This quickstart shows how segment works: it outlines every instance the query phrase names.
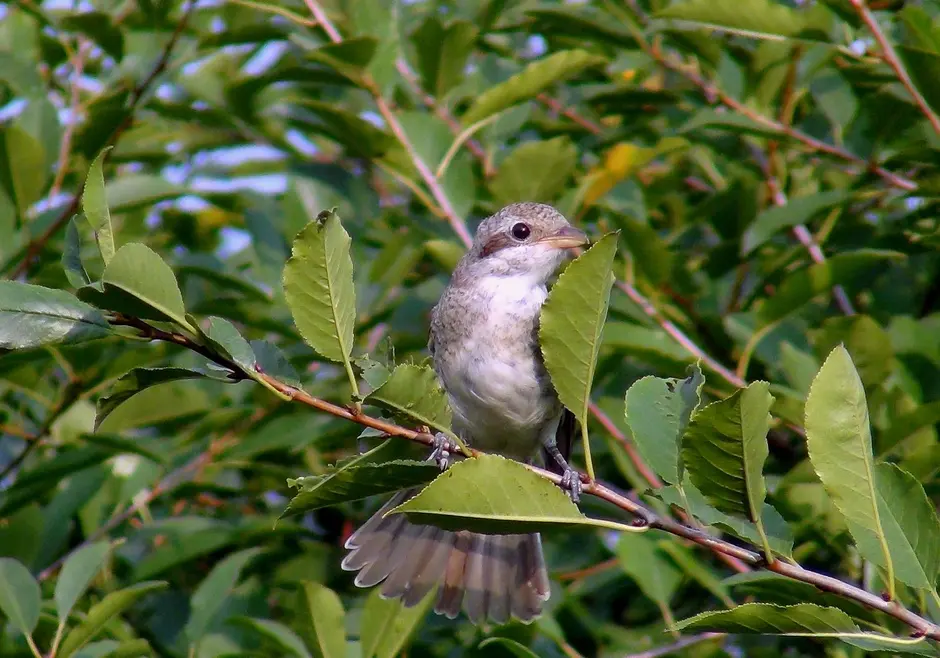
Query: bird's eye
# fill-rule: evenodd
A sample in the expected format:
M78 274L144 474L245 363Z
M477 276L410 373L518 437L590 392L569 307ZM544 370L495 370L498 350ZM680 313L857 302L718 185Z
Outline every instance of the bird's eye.
M516 239L521 241L525 240L529 237L531 232L530 228L527 224L519 222L512 226L511 231L512 236Z

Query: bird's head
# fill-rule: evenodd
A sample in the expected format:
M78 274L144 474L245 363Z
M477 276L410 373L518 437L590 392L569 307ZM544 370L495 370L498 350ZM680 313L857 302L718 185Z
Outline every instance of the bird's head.
M477 230L472 248L461 263L460 268L472 276L529 276L544 285L562 263L570 249L588 244L588 239L584 232L570 225L563 215L551 206L539 203L523 202L509 205L482 221Z

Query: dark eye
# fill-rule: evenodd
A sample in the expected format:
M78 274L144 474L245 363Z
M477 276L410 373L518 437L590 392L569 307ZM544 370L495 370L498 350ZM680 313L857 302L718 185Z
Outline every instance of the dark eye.
M512 236L516 239L522 241L527 239L530 235L530 229L528 225L520 222L512 226L511 231Z

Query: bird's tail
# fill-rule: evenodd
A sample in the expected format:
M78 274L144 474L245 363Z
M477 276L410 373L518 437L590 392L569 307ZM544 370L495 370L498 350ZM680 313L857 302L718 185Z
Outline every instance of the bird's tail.
M431 526L411 524L403 513L384 517L385 513L417 493L415 489L397 494L346 540L345 548L351 549L341 564L344 569L357 572L355 585L369 588L383 581L381 595L385 598L400 598L405 606L415 606L435 587L439 586L434 611L454 619L462 607L473 622L491 621L501 624L513 616L527 623L539 615L550 590L539 534L487 535L465 531L451 532Z

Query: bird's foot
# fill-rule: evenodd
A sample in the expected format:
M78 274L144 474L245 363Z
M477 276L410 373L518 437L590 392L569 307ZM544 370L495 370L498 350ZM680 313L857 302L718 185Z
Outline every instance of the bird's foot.
M568 495L574 504L579 502L582 489L582 483L578 471L568 467L562 476L560 486Z
M455 442L442 432L436 433L432 444L433 448L431 457L442 471L447 469L449 465L451 453L458 452L460 448Z

